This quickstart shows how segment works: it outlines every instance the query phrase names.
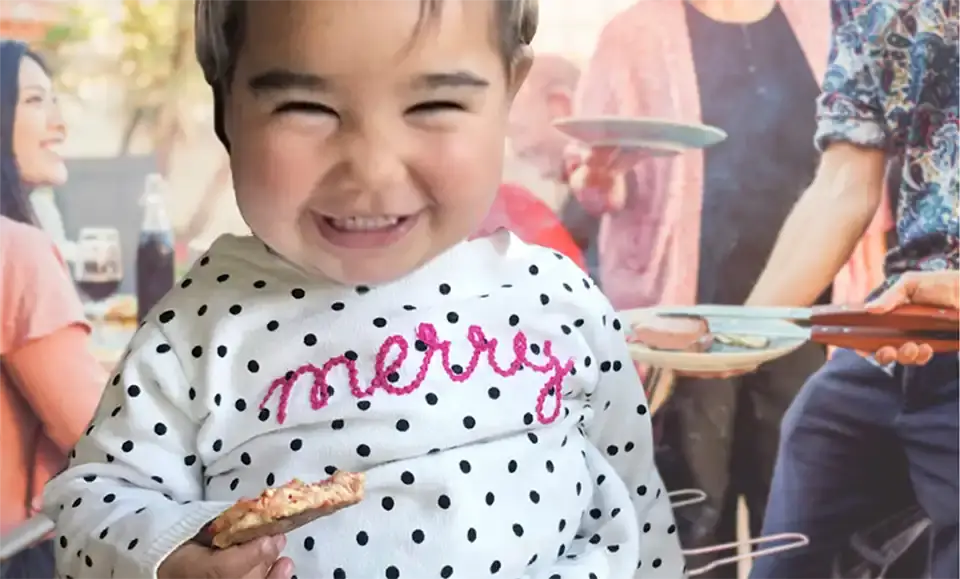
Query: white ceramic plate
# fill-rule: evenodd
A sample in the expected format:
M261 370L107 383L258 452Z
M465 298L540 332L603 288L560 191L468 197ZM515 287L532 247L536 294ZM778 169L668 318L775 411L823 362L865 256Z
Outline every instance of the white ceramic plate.
M571 117L557 120L553 124L559 131L589 146L612 146L634 150L640 149L648 151L653 155L674 155L691 149L701 149L715 145L725 140L728 136L725 132L715 127L699 124L684 123L659 119L610 116L602 117Z
M684 372L721 372L751 369L759 365L782 357L794 351L804 343L804 338L770 338L765 348L746 348L722 344L715 341L708 352L700 353L668 351L651 349L641 344L630 343L629 347L632 359L642 364ZM713 318L707 320L713 334L737 335L739 328L746 336L751 331L778 333L796 333L797 326L785 320L767 319L734 320ZM657 308L645 308L620 312L621 319L626 322L628 328L651 316L657 315Z

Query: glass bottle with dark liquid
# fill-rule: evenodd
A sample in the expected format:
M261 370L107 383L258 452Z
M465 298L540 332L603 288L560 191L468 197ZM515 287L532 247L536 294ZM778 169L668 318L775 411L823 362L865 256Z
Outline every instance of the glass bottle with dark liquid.
M142 322L148 313L164 296L173 286L175 275L175 261L173 231L166 209L163 195L164 185L162 177L156 173L147 177L143 202L144 210L136 259L138 320Z

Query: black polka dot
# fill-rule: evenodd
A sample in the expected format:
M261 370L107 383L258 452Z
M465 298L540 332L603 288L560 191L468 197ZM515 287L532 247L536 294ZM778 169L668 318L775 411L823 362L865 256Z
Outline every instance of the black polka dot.
M342 302L339 301L335 302L330 306L333 311L341 311L345 309L345 304Z
M652 563L652 567L655 568L659 568L662 564L662 560L659 558L655 558Z
M387 567L385 571L385 575L386 579L397 579L401 576L398 568L392 565Z
M365 444L361 444L357 446L356 451L357 454L362 457L368 457L370 454L370 447Z
M228 309L229 313L233 315L237 315L241 313L242 312L242 308L243 307L238 304L234 304Z
M358 402L357 403L357 408L362 411L364 411L368 410L371 406L371 402L367 400L362 400Z
M537 504L540 502L540 496L538 492L532 489L529 493L529 497L532 503Z
M158 316L158 320L163 324L169 323L171 321L175 318L175 312L171 310L165 310Z
M242 412L246 410L247 406L247 405L246 401L242 399L239 399L235 401L235 405L234 405L236 410Z
M382 317L378 317L373 320L373 325L378 328L382 328L386 326L388 321L384 318Z
M637 495L641 496L645 496L646 495L648 490L646 486L645 485L641 485L637 487L636 491Z
M639 405L638 405L636 410L639 415L643 415L647 414L648 410L646 406L647 405L641 404Z
M239 479L235 478L231 481L229 487L231 491L235 491L239 485Z
M369 542L369 538L368 534L364 531L359 531L356 535L355 539L358 545L363 546Z
M508 321L510 326L517 326L519 323L519 318L520 317L515 314L513 314L509 317Z
M129 550L133 550L137 546L139 542L138 539L135 538L129 542L127 546L128 551Z
M386 496L381 499L381 505L384 510L389 511L393 509L395 505L395 501L392 497Z
M408 471L404 471L401 475L401 481L406 485L411 485L415 482L415 478L413 474Z
M467 474L471 472L471 464L466 460L461 460L459 463L459 467L462 473Z
M493 505L495 501L495 497L494 493L490 492L487 492L485 496L485 502L488 506L492 506Z
M453 569L450 565L446 565L441 568L440 575L442 578L446 579L450 578L453 574Z
M138 385L132 384L127 389L127 394L132 398L138 397L142 391Z
M126 453L127 453L131 452L134 448L134 443L129 440L125 440L121 446L121 450Z
M458 322L459 320L459 315L455 312L449 312L446 316L447 321L452 324Z
M171 346L168 344L159 344L156 348L156 352L160 354L167 353L171 351Z
M438 289L439 293L443 295L448 295L451 291L451 286L445 283L443 283L439 285Z
M467 429L473 429L476 425L476 420L471 416L467 416L462 419L463 426Z
M514 473L517 471L518 465L517 461L515 460L510 460L507 465L507 469L509 473Z
M191 355L195 358L199 358L202 357L203 352L203 348L201 346L197 345L196 347L195 345L191 351Z
M303 444L302 440L298 438L294 438L289 445L290 449L295 452L301 450Z
M116 495L112 493L108 493L102 498L103 502L109 504L114 502L116 498Z
M490 387L487 392L489 397L490 398L494 400L495 400L499 398L501 393L499 389L495 387Z
M436 394L432 393L427 393L425 397L426 402L430 405L432 406L437 404L438 402L438 398Z
M451 506L451 501L448 495L443 494L439 496L437 503L440 508L446 510Z
M524 533L524 530L522 526L518 523L514 523L512 526L513 533L518 537L522 537Z
M258 419L262 422L264 422L268 420L270 416L270 411L266 408L261 408L258 414Z
M411 534L411 539L414 543L419 544L423 543L425 539L425 533L419 529L415 529Z
M490 570L491 574L495 574L499 572L502 566L500 562L501 561L495 560L491 563L490 568Z
M197 457L194 455L189 455L185 457L184 458L184 462L185 466L192 466L196 463Z
M198 308L197 313L198 316L204 316L208 309L208 307L205 303Z
M344 353L344 355L347 359L351 361L355 361L358 359L358 355L355 351L349 350Z
M410 426L408 421L404 419L399 419L396 423L396 429L401 432L406 432Z
M304 539L303 544L304 549L308 551L312 551L315 546L315 538L309 536Z
M540 303L545 306L549 304L550 300L549 296L545 294L540 294Z
M161 436L165 435L167 431L167 427L165 424L157 422L154 427L154 431L156 435Z
M222 444L222 440L218 439L216 440L215 440L212 446L212 447L215 452L219 452L222 448L223 442Z
M278 329L279 325L279 324L276 320L272 320L266 325L267 330L272 332Z
M338 568L334 569L333 574L334 579L346 579L346 575L345 571L341 568Z
M259 363L255 360L250 360L247 364L247 368L249 372L253 373L257 373L258 372L260 368Z
M273 486L275 483L275 475L272 473L268 473L268 474L265 480L266 485L269 487Z
M222 400L222 396L219 393L214 396L214 402L216 406L220 406Z
M291 296L295 299L300 300L298 299L303 299L305 296L305 292L303 289L299 288L294 288L291 292Z

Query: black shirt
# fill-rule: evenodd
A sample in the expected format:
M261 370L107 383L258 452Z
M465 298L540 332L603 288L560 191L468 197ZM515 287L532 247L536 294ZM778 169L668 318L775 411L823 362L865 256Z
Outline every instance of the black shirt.
M724 23L709 18L687 3L685 7L701 101L702 122L726 130L728 140L704 151L704 183L697 299L702 303L739 304L745 300L762 271L788 213L813 178L820 158L814 145L816 99L821 92L804 53L779 3L766 18L751 24Z

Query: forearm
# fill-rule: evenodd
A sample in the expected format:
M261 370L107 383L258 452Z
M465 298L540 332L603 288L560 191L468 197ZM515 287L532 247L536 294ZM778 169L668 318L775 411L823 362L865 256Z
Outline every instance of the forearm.
M883 169L882 152L844 146L831 156L826 154L817 177L795 206L782 228L764 271L747 301L748 306L810 305L826 289L846 261L871 222L881 201Z
M9 355L6 362L13 379L41 421L46 435L65 453L73 448L86 428L96 408L108 375L89 350L89 336L84 328L77 326L68 326L45 337L34 341ZM57 364L51 364L51 360L56 360Z

